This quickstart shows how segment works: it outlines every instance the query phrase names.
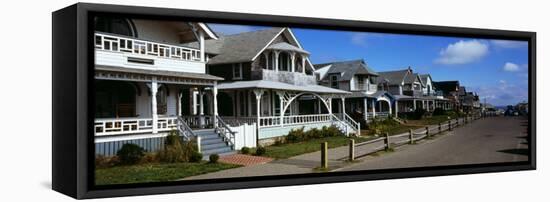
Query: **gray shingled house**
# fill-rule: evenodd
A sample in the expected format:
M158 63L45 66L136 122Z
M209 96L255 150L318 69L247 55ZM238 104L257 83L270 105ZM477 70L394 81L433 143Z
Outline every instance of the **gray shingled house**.
M393 95L395 99L393 108L395 112L394 115L397 116L399 112L410 112L420 108L428 110L433 108L434 99L433 97L429 96L424 96L423 90L426 86L419 74L413 72L413 71L409 66L407 69L391 71L379 72L379 79L377 80L379 84L386 84L388 88L387 90ZM382 89L382 86L378 88Z
M351 92L318 85L314 73L315 69L309 60L310 53L304 49L289 28L270 28L261 30L232 35L222 36L215 40L205 40L207 59L207 73L213 75L224 78L223 82L218 82L218 106L221 119L232 126L237 126L245 123L257 125L258 139L259 144L270 142L276 137L288 134L289 130L304 127L306 129L334 125L347 132L359 133L359 125L348 118L341 119L332 114L332 98L342 98ZM196 46L196 43L190 43L189 46Z
M457 110L459 110L460 106L459 91L460 85L459 81L434 81L433 84L437 91L448 101L443 104L442 108L448 110L452 109Z
M392 112L392 103L394 99L392 95L383 89L379 90L377 82L379 74L367 65L362 59L356 60L342 61L319 64L314 65L318 76L320 85L352 92L352 94L347 96L345 100L341 99L334 102L333 113L341 113L344 111L349 114L357 121L364 121L368 122L376 117L388 117ZM340 104L344 101L345 105Z

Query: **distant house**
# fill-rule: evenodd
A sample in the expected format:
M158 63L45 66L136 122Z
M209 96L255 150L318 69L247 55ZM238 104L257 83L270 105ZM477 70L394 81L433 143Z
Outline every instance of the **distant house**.
M452 109L459 110L460 106L459 91L460 85L459 81L434 81L433 84L437 90L438 93L448 100L448 102L444 104L443 104L442 108L448 110Z
M416 110L418 106L419 108L428 109L430 104L434 101L424 97L423 90L425 86L420 76L416 73L415 74L410 67L402 70L379 72L378 84L380 84L378 89L382 89L387 85L388 92L392 94L395 99L394 106L395 112L394 114L396 117L399 112L410 112Z
M345 110L346 113L352 115L357 122L361 119L368 121L376 116L383 117L389 116L392 112L392 108L393 96L382 88L379 90L377 82L379 74L367 65L363 60L342 61L319 64L315 64L316 72L318 76L320 85L352 92L352 95L347 95L345 100L340 100L336 102L344 101L345 105L338 104L337 106L346 106L343 110L342 107L333 107L333 111L337 113L341 113Z
M472 113L480 109L479 95L472 93L474 92L467 92L465 87L460 85L458 93L460 102L460 110L465 113Z

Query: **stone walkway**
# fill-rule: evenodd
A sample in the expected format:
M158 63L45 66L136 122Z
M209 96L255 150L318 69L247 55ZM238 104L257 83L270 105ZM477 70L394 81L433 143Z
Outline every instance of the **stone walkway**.
M257 156L246 155L240 154L231 154L233 155L228 155L220 157L219 162L231 164L241 165L246 166L250 166L254 165L267 163L273 161L273 159L272 158Z
M317 151L292 157L287 159L278 159L266 163L225 170L201 175L193 176L183 179L184 180L207 179L221 178L244 177L258 176L279 175L298 174L319 172L314 169L320 167L321 156L321 152ZM346 161L349 156L349 146L343 146L341 147L333 148L328 150L328 160L329 170L339 170L353 163ZM364 156L384 146L384 142L382 141L355 147L355 154L356 158ZM405 137L393 138L390 137L392 143L405 140L409 137L403 136ZM423 131L425 129L419 129L415 132ZM437 127L434 125L429 128Z

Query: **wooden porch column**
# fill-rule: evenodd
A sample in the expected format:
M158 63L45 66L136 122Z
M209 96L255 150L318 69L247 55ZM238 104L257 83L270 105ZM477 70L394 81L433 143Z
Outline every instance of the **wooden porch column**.
M257 120L256 123L256 145L259 145L259 134L261 123L260 125L261 111L261 107L260 107L262 96L264 92L264 90L262 89L254 89L253 91L255 95L256 101Z
M218 89L217 88L217 81L214 81L214 86L212 87L213 107L213 122L214 126L217 126L218 107L217 100Z
M151 88L151 96L152 122L152 132L153 134L157 134L158 132L158 122L157 105L157 101L156 96L158 88L158 84L156 78L157 77L152 77Z
M279 94L280 110L280 126L283 127L284 114L285 112L283 111L284 105L283 99L283 95L281 92L280 94L278 93Z
M177 115L181 117L182 115L182 105L181 101L183 94L180 90L177 95L177 106L178 112L177 110Z
M274 57L274 67L276 72L278 72L279 68L279 56L278 58L279 54L279 51L273 51Z
M371 103L372 104L371 108L372 107L373 116L373 120L376 116L375 103L376 102L374 98Z
M296 64L295 57L296 53L292 52L290 56L291 56L291 72L295 72L295 62Z
M399 110L398 108L399 106L398 107L398 102L399 101L395 100L395 114L394 115L397 119Z
M391 118L392 112L391 101L388 101L388 105L389 111L388 118Z
M344 119L346 113L345 104L345 97L341 97L342 107L342 119Z
M204 36L204 34L202 30L198 31L199 38L200 52L200 60L201 62L205 62L206 61L205 54Z
M199 90L199 107L200 123L200 127L203 128L204 126L204 121L205 123L204 116L204 101L203 96L204 98L204 92L203 90Z
M366 123L368 119L368 108L367 110L368 106L367 103L367 99L366 96L363 100L363 106L364 104L363 110L364 108L364 117Z

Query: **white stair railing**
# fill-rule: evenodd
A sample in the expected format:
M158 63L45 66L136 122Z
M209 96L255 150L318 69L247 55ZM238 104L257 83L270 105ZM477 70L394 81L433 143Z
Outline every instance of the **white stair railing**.
M215 131L220 134L221 134L224 140L231 148L233 151L235 148L235 132L231 130L231 129L219 116L215 116L216 120L215 125Z
M339 118L334 114L331 114L332 125L333 125L338 128L347 136L349 136L349 131L348 126L349 128L348 124L347 124Z
M352 129L356 131L356 136L360 136L360 123L357 122L351 118L348 114L344 113L343 116L343 120L350 126L351 126Z
M197 137L196 136L192 130L186 123L183 119L182 117L178 116L177 119L177 129L180 135L183 136L186 141L188 141L192 139L193 137Z

